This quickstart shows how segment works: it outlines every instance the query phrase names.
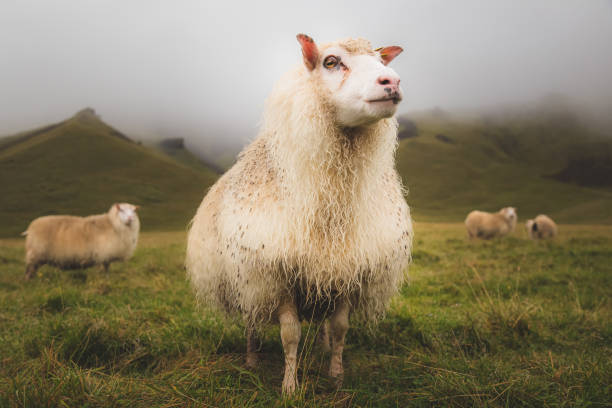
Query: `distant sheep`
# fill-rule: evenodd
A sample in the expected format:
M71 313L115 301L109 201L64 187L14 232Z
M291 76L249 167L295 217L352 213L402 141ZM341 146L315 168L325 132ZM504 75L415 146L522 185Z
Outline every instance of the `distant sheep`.
M25 278L29 279L33 277L39 267L45 264L53 265L62 269L83 268L102 264L106 272L111 262L127 260L131 257L136 247L138 239L140 224L136 211L138 207L127 203L113 204L107 213L85 217L59 215L39 217L31 222L28 228L22 235L26 236L25 248L26 252L25 261L26 265Z
M281 79L268 99L260 134L240 155L236 164L210 189L193 219L188 238L186 262L187 272L200 300L242 315L247 325L247 365L256 364L255 333L263 323L278 321L285 355L285 371L282 389L284 393L293 393L297 385L297 349L301 334L300 318L329 319L331 350L330 376L340 381L343 375L342 354L345 336L349 327L349 312L370 322L381 318L392 295L398 291L410 258L412 231L411 218L394 160L398 125L393 116L402 97L398 75L386 65L403 50L394 46L373 50L366 39L350 39L321 46L305 35L298 35L305 63Z
M557 226L555 222L549 217L542 214L535 217L535 219L531 219L526 222L526 227L528 235L532 239L547 239L554 238L557 233Z
M469 213L465 221L468 234L470 238L477 238L488 239L505 236L513 231L516 225L517 219L516 209L513 207L506 207L495 213L491 213L479 211L473 211Z

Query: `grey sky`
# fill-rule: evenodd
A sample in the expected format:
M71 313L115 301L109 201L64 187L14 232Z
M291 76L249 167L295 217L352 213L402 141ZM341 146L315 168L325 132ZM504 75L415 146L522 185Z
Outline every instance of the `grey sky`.
M383 0L321 1L269 1L245 2L175 1L3 0L0 4L0 134L8 134L62 119L87 106L93 107L107 122L135 136L187 136L192 145L207 146L212 138L242 141L254 137L265 98L277 77L300 60L300 48L294 36L301 31L321 42L352 36L366 37L375 45L401 45L405 51L391 64L402 78L405 97L399 112L438 106L448 109L478 108L531 100L550 92L561 92L594 106L612 102L612 2L603 0L557 0L387 1Z

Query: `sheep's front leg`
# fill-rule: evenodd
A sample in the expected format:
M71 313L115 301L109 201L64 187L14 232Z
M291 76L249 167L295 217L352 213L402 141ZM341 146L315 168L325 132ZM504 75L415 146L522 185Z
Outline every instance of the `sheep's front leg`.
M336 304L336 308L333 313L330 319L331 333L331 359L329 373L330 377L335 378L339 384L342 382L344 370L343 369L342 358L345 336L349 327L349 307L346 301L341 301Z
M282 386L282 392L285 394L292 394L295 390L298 384L297 377L297 351L299 342L301 335L301 327L295 304L292 302L288 302L281 305L278 310L278 314L280 326L280 334L285 356L285 371Z
M328 352L332 349L330 348L329 329L329 322L328 320L324 320L319 329L318 338L318 342L321 348L324 352Z
M26 267L25 276L25 280L29 280L33 278L34 277L39 266L39 264L32 262L34 263L28 263Z
M108 280L109 276L109 272L110 262L103 262L103 267L105 275L105 276Z
M259 342L256 334L256 330L251 327L247 327L247 350L246 363L247 367L252 368L250 369L256 368L258 361L257 351Z

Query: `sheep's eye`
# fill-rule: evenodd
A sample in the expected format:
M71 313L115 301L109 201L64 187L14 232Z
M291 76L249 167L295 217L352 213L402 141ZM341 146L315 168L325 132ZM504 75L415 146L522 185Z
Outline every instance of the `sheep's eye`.
M338 58L334 56L329 56L327 57L326 57L323 63L324 67L328 69L334 68L338 63Z

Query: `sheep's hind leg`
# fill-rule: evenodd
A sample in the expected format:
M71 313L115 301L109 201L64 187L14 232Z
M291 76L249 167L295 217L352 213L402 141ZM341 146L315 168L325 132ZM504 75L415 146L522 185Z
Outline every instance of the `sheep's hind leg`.
M278 315L280 326L280 334L285 356L285 371L282 386L282 390L283 394L293 394L298 385L297 374L297 351L299 342L301 335L301 327L295 304L292 302L285 302L278 309Z
M252 369L257 367L258 361L258 357L257 352L259 344L259 340L256 333L255 329L251 327L247 327L247 345L246 366Z
M349 305L344 301L336 303L336 308L330 319L331 333L331 357L329 373L330 377L334 378L339 385L342 383L344 371L342 361L342 356L345 338L347 332L349 327Z

